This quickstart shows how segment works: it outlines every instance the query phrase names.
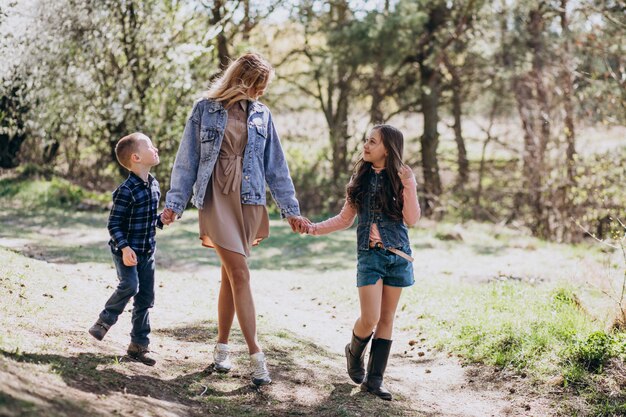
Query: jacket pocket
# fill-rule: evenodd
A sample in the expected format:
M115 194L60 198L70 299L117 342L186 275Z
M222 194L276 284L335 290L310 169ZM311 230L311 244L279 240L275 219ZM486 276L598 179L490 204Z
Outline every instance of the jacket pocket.
M266 144L266 134L267 132L266 127L261 124L255 124L255 131L256 135L255 142L255 149L257 154L263 156Z
M200 133L201 145L201 160L204 161L210 159L218 133L217 129L213 128L202 128Z

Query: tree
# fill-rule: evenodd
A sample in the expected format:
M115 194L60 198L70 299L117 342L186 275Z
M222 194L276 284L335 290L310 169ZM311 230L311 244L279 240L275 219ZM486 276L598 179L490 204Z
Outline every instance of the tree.
M290 51L280 66L284 68L288 63L297 68L299 60L305 61L305 67L290 74L284 73L281 77L297 87L301 91L315 100L323 113L329 132L331 173L330 177L331 193L338 196L331 204L331 209L336 209L343 196L341 190L345 184L349 174L351 155L348 150L349 133L348 128L351 101L354 97L358 70L363 61L357 49L351 48L351 40L355 40L354 17L347 1L329 2L327 9L318 10L319 4L313 1L301 1L298 12L303 29L304 46Z
M14 75L11 73L0 83L0 168L13 168L19 165L18 157L20 150L28 135L27 122L27 118L31 108L25 98L27 85L23 77Z

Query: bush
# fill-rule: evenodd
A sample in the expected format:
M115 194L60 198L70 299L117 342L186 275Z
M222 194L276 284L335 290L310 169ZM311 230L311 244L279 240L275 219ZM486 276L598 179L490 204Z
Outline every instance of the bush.
M579 341L570 348L567 356L574 366L579 366L590 372L598 373L602 372L605 362L614 355L613 346L613 337L602 331L598 331L591 334L584 341Z
M110 198L107 194L98 194L87 191L81 187L61 178L54 177L50 180L38 179L24 179L21 177L7 178L0 180L0 199L5 200L9 200L7 206L15 208L27 208L31 209L38 208L78 208L82 206L102 208L106 206Z

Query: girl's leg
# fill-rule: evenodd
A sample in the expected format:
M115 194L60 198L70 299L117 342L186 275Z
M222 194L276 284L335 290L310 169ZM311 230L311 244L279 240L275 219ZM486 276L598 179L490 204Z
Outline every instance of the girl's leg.
M227 272L225 266L221 266L221 283L218 298L218 332L217 341L218 343L227 344L235 313L235 308L231 282Z
M353 331L356 336L363 339L369 337L379 321L381 312L381 307L383 292L383 282L381 278L373 285L362 286L358 288L359 294L361 315L356 321Z
M385 400L392 400L392 394L384 387L383 380L386 369L392 342L391 338L395 313L402 289L397 287L387 286L383 286L380 317L372 342L367 371L366 381L362 384L361 389L372 393Z
M383 286L380 316L375 333L374 338L379 339L386 339L390 340L392 337L393 326L395 314L402 290L402 287Z
M247 344L251 355L262 351L257 340L256 327L256 313L250 285L250 275L245 256L235 252L216 246L214 247L221 259L223 265L230 280L234 306L240 327Z

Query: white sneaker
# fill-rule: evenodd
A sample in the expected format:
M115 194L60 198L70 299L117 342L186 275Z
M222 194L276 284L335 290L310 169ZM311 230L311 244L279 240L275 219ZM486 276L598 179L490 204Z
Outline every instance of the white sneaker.
M269 384L271 383L271 379L267 368L265 356L263 352L259 352L254 354L250 355L252 371L252 382L257 386Z
M215 347L213 352L214 364L214 369L219 372L226 372L230 371L232 367L232 363L230 359L230 349L228 344L217 343Z

